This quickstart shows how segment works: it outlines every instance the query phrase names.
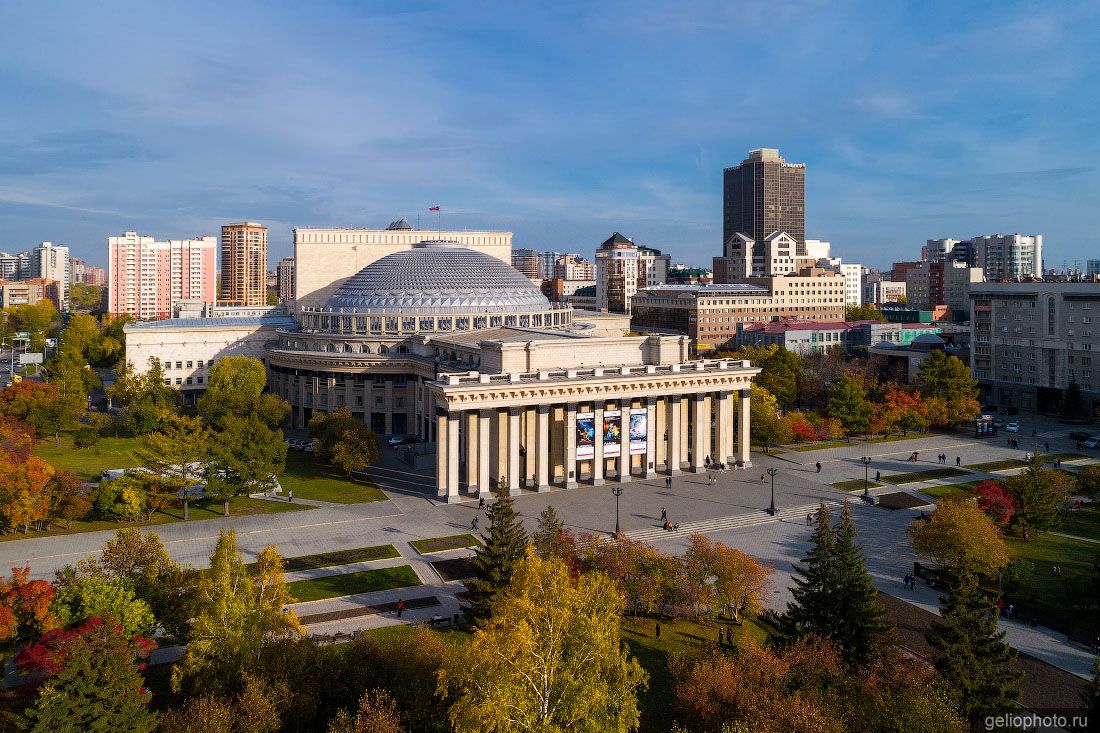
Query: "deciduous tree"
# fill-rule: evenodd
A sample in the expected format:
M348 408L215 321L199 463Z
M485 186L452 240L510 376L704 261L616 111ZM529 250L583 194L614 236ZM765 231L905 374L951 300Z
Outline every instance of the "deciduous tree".
M207 466L207 493L223 501L225 515L229 516L229 500L236 495L270 491L279 475L284 471L288 445L283 440L281 430L273 430L256 416L242 417L228 415L221 420L222 428L213 436L210 446L210 460Z
M846 374L829 392L827 404L827 411L830 416L838 419L847 434L866 432L869 424L869 419L873 409L866 397L866 391L860 382Z
M97 513L105 518L121 521L132 521L141 518L146 511L150 477L137 472L131 472L113 479L99 482L95 496L95 508Z
M350 478L354 472L361 472L377 461L379 454L379 445L376 435L364 424L360 423L358 426L344 431L331 449L330 458L331 463L345 472Z
M997 524L1002 527L1007 526L1018 509L1018 505L1014 495L1008 489L1003 481L988 479L980 482L973 487L972 491L977 497L978 506Z
M67 530L71 529L72 521L82 519L88 515L93 506L92 490L86 486L73 474L67 471L56 471L52 477L49 489L51 497L51 516L63 520Z
M59 622L52 609L52 603L56 593L54 586L43 580L29 580L30 567L13 568L11 578L0 576L0 663L5 662L15 647L30 640L36 639L52 629L58 628Z
M449 717L457 733L488 731L557 731L625 733L636 729L639 719L637 692L645 687L647 675L622 647L618 630L624 599L612 581L600 572L586 573L573 580L565 564L553 559L544 561L531 553L516 566L513 578L497 600L497 613L477 632L469 645L456 649L455 660L440 672L440 688L456 694Z
M686 569L686 579L702 591L702 600L714 611L723 610L736 621L740 621L742 614L756 614L762 607L762 600L769 587L768 577L771 570L743 552L727 546L720 542L712 542L700 534L693 534L683 559Z
M353 716L345 710L340 710L328 726L328 733L403 733L405 729L402 717L393 698L384 690L376 689L364 693L359 702L358 708Z
M18 418L0 414L0 453L8 453L18 460L26 460L30 455L34 446L35 434L33 428Z
M943 500L929 518L915 520L907 529L912 547L917 554L927 558L940 567L952 573L970 572L992 577L1009 562L1009 556L1007 547L992 519L974 503L966 501Z
M262 361L253 357L231 356L217 360L209 376L205 393L200 397L197 406L201 414L215 427L222 428L227 417L248 418L254 416L270 428L275 428L284 422L289 412L289 405L276 395L263 393L266 386L266 369Z
M867 320L883 322L887 320L882 311L870 305L860 306L850 305L845 308L845 321L858 321Z
M764 388L754 383L751 387L750 416L751 436L753 441L761 445L774 445L788 442L791 438L789 431L779 415L779 404L775 397Z
M944 352L938 350L930 353L920 365L917 378L921 393L927 398L937 398L943 400L946 410L946 425L955 425L961 422L972 419L980 412L980 406L977 401L978 389L976 380L971 376L969 368L957 357L948 355Z
M54 468L37 456L30 456L23 461L8 453L0 453L0 514L10 528L23 527L24 533L29 532L30 526L46 520L49 516L51 505L50 483L54 473Z
M63 626L70 627L93 618L112 617L127 638L151 635L157 622L148 604L137 597L131 585L125 580L110 580L93 576L86 576L60 588L53 603L56 616Z

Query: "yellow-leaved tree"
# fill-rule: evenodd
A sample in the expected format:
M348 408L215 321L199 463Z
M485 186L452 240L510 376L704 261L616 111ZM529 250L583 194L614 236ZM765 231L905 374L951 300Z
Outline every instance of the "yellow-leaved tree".
M942 568L954 572L967 571L986 576L995 576L998 570L1006 566L1009 560L1008 549L997 526L975 502L946 500L940 503L929 519L917 519L906 529L915 553L928 558Z
M637 728L640 719L636 693L647 685L647 675L620 643L620 620L625 600L614 582L601 572L590 572L573 579L563 561L553 558L543 560L530 552L517 566L511 582L495 601L492 617L439 673L440 690L455 695L450 717L456 733L494 733L570 731L574 733L626 733Z

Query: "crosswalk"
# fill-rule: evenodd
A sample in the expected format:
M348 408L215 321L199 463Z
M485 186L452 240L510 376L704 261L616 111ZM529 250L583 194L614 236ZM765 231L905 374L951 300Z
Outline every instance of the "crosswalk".
M706 533L747 528L778 521L804 521L807 514L816 513L819 505L815 503L783 508L777 511L776 515L772 516L763 511L715 518L693 522L680 523L678 530L670 531L655 527L631 531L623 533L631 540L646 542L673 537L680 537L698 533ZM830 500L823 503L831 509L839 507L840 502ZM603 541L612 541L612 537L605 537Z

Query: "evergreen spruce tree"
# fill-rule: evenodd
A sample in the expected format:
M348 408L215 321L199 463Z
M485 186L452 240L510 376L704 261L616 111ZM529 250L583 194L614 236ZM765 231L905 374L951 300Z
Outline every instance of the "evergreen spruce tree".
M795 568L792 593L794 599L788 606L783 625L786 632L796 637L813 633L828 639L835 625L836 611L834 588L836 579L835 556L835 537L828 508L821 502L817 513L816 528L811 539L813 546L809 552Z
M469 593L467 614L476 621L488 620L492 613L492 604L496 595L509 584L516 563L524 557L528 543L527 534L514 509L514 501L505 485L494 492L495 500L487 511L488 524L487 533L482 533L483 545L478 549L472 564L474 577L466 582Z
M564 528L564 522L559 518L553 505L548 505L539 515L536 533L532 537L532 542L535 552L543 559L563 554L565 549L564 544L561 540L561 534Z
M862 546L856 542L857 531L854 523L850 504L845 502L840 521L836 529L835 538L834 562L835 582L833 590L837 626L833 630L832 639L841 645L843 656L848 663L859 666L867 662L876 643L890 628L884 621L885 609L879 602L871 577L867 571Z
M976 575L964 572L956 580L949 595L941 598L943 619L933 623L933 645L941 654L934 664L948 686L950 695L964 717L972 719L976 716L1003 712L1016 708L1020 697L1019 685L1022 674L1012 668L1017 653L1003 642L1005 633L997 631L999 612L980 591Z

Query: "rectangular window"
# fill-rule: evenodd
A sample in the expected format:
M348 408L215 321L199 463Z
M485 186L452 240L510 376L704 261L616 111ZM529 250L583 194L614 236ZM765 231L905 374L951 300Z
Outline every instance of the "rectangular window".
M187 361L186 363L186 367L189 368L193 368L193 362L191 361Z
M176 361L175 364L175 368L177 369L181 369L183 368L182 363L181 361Z

